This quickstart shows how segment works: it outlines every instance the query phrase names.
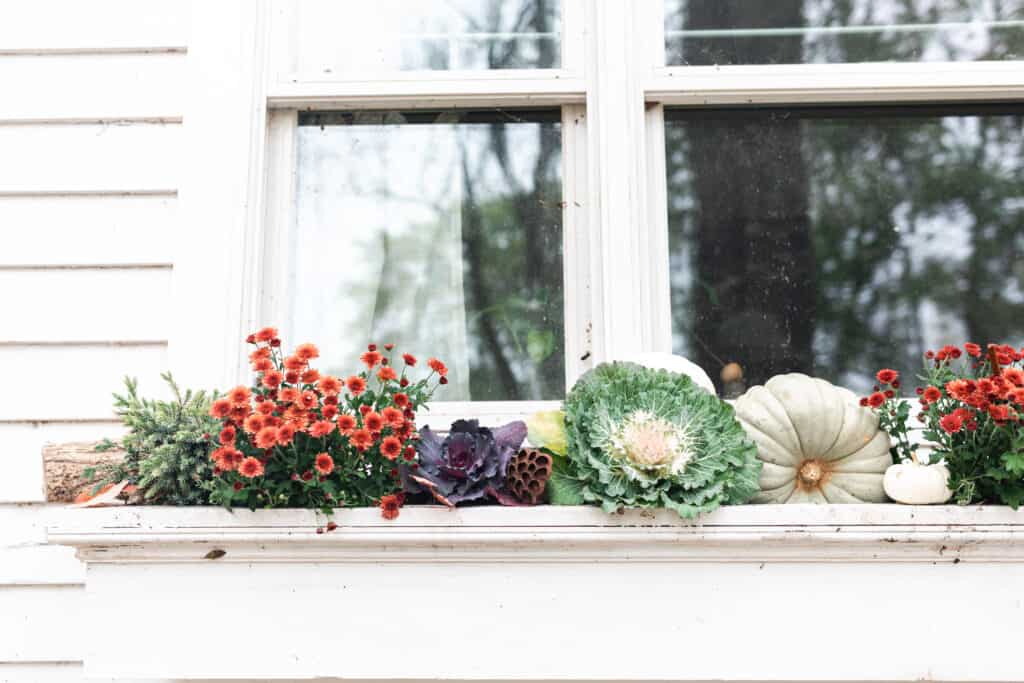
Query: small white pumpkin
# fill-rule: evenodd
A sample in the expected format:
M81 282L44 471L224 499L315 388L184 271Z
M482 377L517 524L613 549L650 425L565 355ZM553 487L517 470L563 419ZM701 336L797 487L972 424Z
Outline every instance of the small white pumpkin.
M660 352L650 352L627 355L616 360L635 363L652 369L668 371L688 376L694 383L715 395L716 390L713 382L706 372L696 364L681 356Z
M881 502L885 500L883 481L885 470L892 465L889 436L879 428L877 415L859 405L858 397L847 389L835 386L824 380L793 373L773 377L762 386L753 386L735 402L737 417L758 448L758 456L763 462L760 484L761 492L752 501L759 503L848 503Z
M953 491L949 489L948 484L950 473L943 464L925 465L916 463L896 464L891 466L886 470L883 482L885 492L890 498L899 503L915 505L941 504L947 502L953 496Z

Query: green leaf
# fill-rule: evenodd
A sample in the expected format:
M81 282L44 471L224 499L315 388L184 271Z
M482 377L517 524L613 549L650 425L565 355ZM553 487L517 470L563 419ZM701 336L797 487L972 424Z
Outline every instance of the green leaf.
M1007 473L1014 475L1024 475L1024 452L1007 452L1002 455L1002 460Z

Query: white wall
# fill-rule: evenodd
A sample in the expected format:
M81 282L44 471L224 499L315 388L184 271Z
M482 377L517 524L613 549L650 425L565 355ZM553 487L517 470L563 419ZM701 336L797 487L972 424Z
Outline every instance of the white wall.
M79 648L84 571L69 549L42 546L45 515L41 452L42 443L92 439L120 434L109 398L125 374L138 376L144 389L154 390L166 365L170 295L181 160L183 99L190 5L182 0L33 0L0 5L0 280L0 461L0 681L81 681Z

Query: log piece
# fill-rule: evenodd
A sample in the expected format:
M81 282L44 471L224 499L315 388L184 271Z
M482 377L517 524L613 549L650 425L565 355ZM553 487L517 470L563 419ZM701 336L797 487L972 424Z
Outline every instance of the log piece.
M98 442L74 442L76 443L46 444L43 448L47 502L64 503L72 503L77 495L92 488L93 484L84 481L84 471L88 468L120 461L125 455L124 451L116 449L100 453L94 449Z

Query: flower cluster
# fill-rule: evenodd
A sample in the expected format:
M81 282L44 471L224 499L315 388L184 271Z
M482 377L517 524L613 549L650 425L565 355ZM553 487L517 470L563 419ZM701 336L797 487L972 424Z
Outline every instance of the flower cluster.
M987 348L968 342L961 347L948 345L925 354L925 369L920 378L925 385L916 389L919 408L917 419L924 424L924 438L934 446L933 460L943 459L951 472L950 485L960 503L998 501L1015 507L1024 502L1024 367L1024 352L1007 345L988 344ZM878 410L881 424L895 439L894 451L899 459L915 458L913 445L907 436L910 403L900 401L894 390L899 388L896 372L883 369L877 377L882 386L861 402Z
M393 345L387 343L381 351L372 343L360 358L366 369L346 378L320 374L310 363L320 356L316 345L302 344L285 356L276 328L265 328L249 336L246 341L254 347L248 358L256 377L252 386L237 386L211 405L210 414L222 421L217 447L211 454L217 479L212 501L223 505L244 504L250 507L313 507L328 511L334 507L379 505L385 518L396 518L403 501L398 480L398 463L418 468L415 442L419 439L415 426L416 410L430 398L437 385L447 383L447 367L437 359L428 360L429 377L413 382L406 375L418 362L412 354L402 354L400 371L392 362Z

